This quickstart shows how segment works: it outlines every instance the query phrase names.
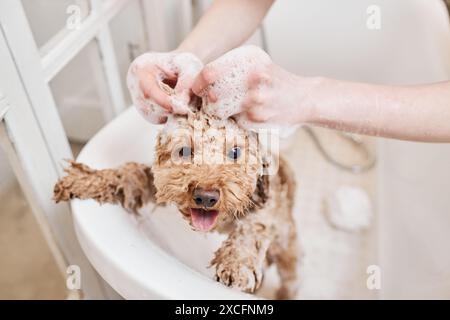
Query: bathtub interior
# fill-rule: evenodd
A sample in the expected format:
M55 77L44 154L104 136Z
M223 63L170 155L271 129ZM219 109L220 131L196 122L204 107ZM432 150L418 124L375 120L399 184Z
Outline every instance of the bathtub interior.
M376 297L376 291L369 290L366 285L368 267L376 261L374 231L375 219L372 215L369 227L362 230L349 231L333 226L327 218L326 200L334 194L339 187L348 186L360 188L370 194L371 202L374 196L374 170L357 176L347 172L343 172L324 161L307 135L299 128L294 134L285 141L282 153L295 168L296 181L298 182L294 211L301 247L298 253L301 258L298 267L300 277L298 299L372 298ZM218 249L226 236L215 232L206 234L192 231L175 207L157 207L150 205L143 210L143 216L138 223L140 230L146 234L149 239L188 266L210 278L214 277L214 269L208 267L214 251ZM344 161L364 161L359 152L337 136L333 132L315 129L325 145L335 145L331 153ZM279 281L275 266L273 266L267 269L263 287L256 294L266 298L273 298Z
M374 218L370 227L359 231L350 232L334 227L327 218L323 202L340 186L355 186L364 189L373 197L373 171L357 176L334 168L323 159L304 131L300 128L282 143L282 153L295 169L298 186L294 211L301 245L299 253L302 257L298 270L301 278L298 298L373 298L376 293L366 288L366 267L373 263L375 253L373 233ZM136 292L128 292L126 280L118 282L117 272L123 273L137 281L156 281L145 279L147 272L160 273L160 281L164 282L164 277L175 279L183 276L175 271L169 274L164 270L142 270L137 267L140 259L150 259L155 250L174 259L204 279L213 279L214 271L209 265L215 251L226 237L216 232L204 234L192 230L174 206L157 206L150 204L142 209L139 216L134 216L117 206L99 205L91 201L74 201L73 206L75 224L80 241L90 260L104 278L124 297L136 297ZM96 135L81 152L78 160L98 168L114 167L128 161L152 163L155 136L160 127L146 123L132 107ZM344 161L357 161L360 154L349 144L328 130L317 130L318 134L323 143L334 146L332 153ZM263 286L256 295L272 299L279 282L275 267L267 269ZM136 248L141 248L148 257L144 257ZM139 270L131 272L132 264ZM118 266L113 271L112 265ZM214 283L218 288L223 286Z

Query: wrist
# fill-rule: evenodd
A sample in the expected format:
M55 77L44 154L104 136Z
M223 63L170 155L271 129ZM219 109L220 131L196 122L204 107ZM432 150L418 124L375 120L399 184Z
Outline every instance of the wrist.
M208 60L209 55L208 51L200 46L197 46L192 44L188 42L183 42L172 52L180 53L185 52L190 53L196 56L202 63L206 65L209 61Z
M299 98L298 117L300 119L297 119L299 123L311 124L316 122L316 120L320 117L321 113L320 106L322 105L321 101L323 96L323 91L329 81L329 79L321 77L298 77L298 87L297 91L300 96Z

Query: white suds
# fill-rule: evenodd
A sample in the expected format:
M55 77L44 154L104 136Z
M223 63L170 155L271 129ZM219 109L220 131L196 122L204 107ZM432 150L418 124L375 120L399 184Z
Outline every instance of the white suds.
M257 46L248 45L240 47L230 51L208 65L219 77L212 86L214 92L217 96L217 102L208 101L203 106L203 111L207 114L224 120L233 116L240 127L248 129L279 129L280 138L290 135L296 129L270 122L262 123L256 123L249 120L242 106L248 90L248 78L251 73L259 69L263 69L271 63L270 56ZM163 70L178 75L178 83L188 83L184 80L192 80L203 68L202 62L190 53L147 53L137 58L130 68L127 79L128 86L135 106L144 118L153 123L161 123L160 119L169 117L170 113L151 99L147 99L143 96L136 70L144 69L150 65L157 65L161 70L158 81L165 79ZM188 105L189 97L189 88L181 91L175 88L175 93L169 97L174 114L186 114L190 111Z
M340 229L352 232L362 230L368 228L371 222L372 214L371 202L366 192L362 188L347 186L341 186L330 196L326 199L327 209L327 216L331 224Z
M133 103L141 115L147 120L153 123L159 123L159 119L169 116L169 112L151 99L145 98L143 93L138 75L138 70L144 70L150 66L154 65L161 69L157 75L157 81L163 81L165 77L165 72L178 75L178 82L182 83L185 79L194 79L196 75L200 72L203 66L200 60L190 53L161 53L154 52L141 55L133 62L128 72L127 79L127 83ZM177 95L170 97L174 113L181 114L186 114L189 109L186 101ZM189 92L180 92L186 98Z
M281 137L288 136L297 129L269 121L264 123L260 122L256 123L248 119L247 115L243 109L242 104L245 100L248 89L248 79L251 73L263 69L272 63L271 59L268 54L258 47L251 45L240 47L230 51L210 64L213 71L220 73L220 78L216 80L213 86L213 90L217 97L217 102L213 103L209 101L204 107L205 113L224 119L233 116L240 127L248 129L278 129Z
M210 64L215 72L220 72L220 78L213 84L213 89L217 96L218 101L214 103L209 102L204 108L206 114L213 114L219 118L224 119L242 112L242 106L248 87L247 79L249 74L258 68L263 67L271 63L270 57L262 50L258 47L254 46L243 46L230 51Z

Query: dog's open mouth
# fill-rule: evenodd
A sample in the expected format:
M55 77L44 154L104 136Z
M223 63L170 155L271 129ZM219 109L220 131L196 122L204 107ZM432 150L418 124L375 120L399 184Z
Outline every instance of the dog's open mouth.
M220 213L216 210L206 210L198 208L191 208L191 215L192 223L195 228L196 229L200 231L208 231L212 229L214 227L219 214Z

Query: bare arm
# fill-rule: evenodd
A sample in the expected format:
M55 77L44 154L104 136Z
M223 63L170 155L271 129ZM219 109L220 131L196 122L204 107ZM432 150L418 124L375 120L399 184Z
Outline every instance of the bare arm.
M269 9L274 0L216 0L210 7L193 30L175 51L164 53L146 53L138 57L130 66L127 78L127 83L133 103L147 120L153 123L164 123L171 112L182 114L187 112L193 82L201 68L202 63L207 63L245 41L256 29ZM161 80L176 84L172 97L160 87Z
M229 50L242 44L254 32L261 22L274 1L275 0L216 0L210 7L200 20L193 30L179 46L177 51L193 53L205 63L210 62Z
M363 134L397 139L430 142L450 142L450 81L429 84L409 86L393 86L351 82L318 77L302 77L293 74L272 63L248 75L248 90L242 103L243 109L247 114L249 119L258 122L264 122L284 124L304 123Z
M429 142L450 142L450 81L425 85L411 86L386 86L347 82L328 79L322 79L313 91L310 112L306 119L308 123L326 126L331 128L365 134L405 140L411 140Z

